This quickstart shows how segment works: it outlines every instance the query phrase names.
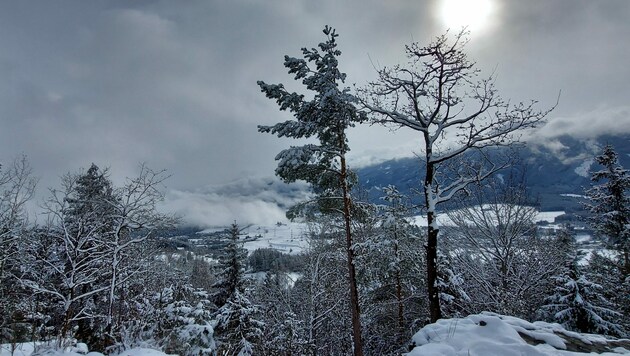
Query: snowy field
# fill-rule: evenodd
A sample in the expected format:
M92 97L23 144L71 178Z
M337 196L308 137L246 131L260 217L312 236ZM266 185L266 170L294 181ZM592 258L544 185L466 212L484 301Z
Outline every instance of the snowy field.
M281 252L289 254L298 254L304 251L308 245L308 224L299 222L287 222L287 223L264 225L251 225L245 228L242 232L248 239L243 245L250 253L259 248L272 248ZM554 225L555 218L564 214L564 211L550 211L546 212L538 212L533 222L545 222L549 223L548 228L560 228L560 225ZM437 215L438 226L453 226L453 223L446 213L442 213ZM425 216L418 215L410 218L410 223L420 226L425 226L427 221ZM205 230L205 232L210 231L217 231L216 230Z
M541 212L538 212L534 218L534 223L545 222L553 224L557 217L565 214L565 211L545 211ZM453 222L446 213L438 213L437 216L437 222L438 226L454 226ZM418 226L426 226L427 222L426 216L422 215L410 217L410 222Z
M253 225L244 229L242 233L249 237L255 239L245 242L244 247L250 253L259 248L272 248L281 252L289 254L298 254L304 251L308 245L308 225L304 223L294 222L269 225Z

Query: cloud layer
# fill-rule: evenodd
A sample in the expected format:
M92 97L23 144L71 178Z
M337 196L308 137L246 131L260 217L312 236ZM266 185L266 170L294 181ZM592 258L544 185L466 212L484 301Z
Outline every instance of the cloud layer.
M199 186L229 183L244 177L273 175L275 153L294 143L257 133L256 124L270 124L290 117L260 93L255 81L282 82L292 89L302 89L282 67L283 55L298 55L302 46L312 47L324 39L320 30L327 24L338 28L342 69L348 73L349 83L361 86L375 78L374 67L405 62L403 45L415 40L424 43L445 30L435 12L441 0L340 2L336 1L193 1L179 2L155 0L127 1L98 1L62 0L53 2L6 1L0 4L0 73L0 163L22 153L27 154L40 181L40 189L58 185L59 175L95 164L110 168L115 182L134 174L139 161L155 169L167 169L173 176L167 183L176 202L188 199L199 208L185 208L200 221L213 214L201 212L213 201L216 216L228 216L239 210L238 205L194 193ZM630 133L628 101L629 96L630 23L625 14L630 13L630 2L623 0L596 2L588 0L528 1L496 0L497 9L492 30L471 38L469 53L485 73L497 72L497 86L505 98L513 101L539 99L543 108L553 105L561 89L560 104L538 136L553 146L555 135L568 134L586 138L605 133ZM400 130L394 133L378 127L358 127L350 134L353 164L358 165L409 155L419 150L421 141L417 133ZM264 206L245 206L246 210L272 211Z

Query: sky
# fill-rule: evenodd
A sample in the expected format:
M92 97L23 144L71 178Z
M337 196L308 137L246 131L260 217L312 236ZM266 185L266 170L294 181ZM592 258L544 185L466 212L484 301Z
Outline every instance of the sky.
M626 0L593 1L589 0L482 0L469 10L458 0L360 1L340 0L234 0L34 1L0 1L0 163L25 153L39 181L40 200L48 187L59 186L59 177L68 172L77 172L93 163L108 168L116 184L137 173L140 161L157 170L166 169L171 176L166 182L167 208L182 212L198 224L219 224L258 213L258 220L281 218L282 210L264 205L274 200L253 187L271 186L276 153L295 142L256 132L257 125L268 125L291 118L261 93L256 81L285 84L292 90L302 89L283 68L283 55L300 56L300 47L313 47L324 40L323 25L337 28L341 69L348 74L347 85L360 87L375 79L375 68L405 63L404 46L413 42L425 44L448 29L455 32L468 20L471 32L467 52L484 74L496 73L499 93L511 102L538 100L542 110L553 105L561 92L559 105L550 115L548 124L533 136L534 141L552 146L557 136L567 134L586 139L605 134L630 133L630 41L630 2ZM414 154L421 144L417 133L366 125L350 132L351 164L358 165ZM226 197L240 197L241 202L226 204ZM252 199L242 199L242 191L251 191ZM459 21L461 13L474 17Z

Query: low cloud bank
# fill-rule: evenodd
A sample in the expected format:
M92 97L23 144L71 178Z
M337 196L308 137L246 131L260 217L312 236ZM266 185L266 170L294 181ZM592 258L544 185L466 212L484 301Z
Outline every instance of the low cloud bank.
M210 185L194 191L171 190L167 194L162 209L181 216L184 224L197 226L206 228L220 226L226 226L235 221L240 224L269 224L279 221L286 222L285 212L290 206L309 198L308 186L303 183L286 184L275 178L258 178L254 177L241 179L223 185Z

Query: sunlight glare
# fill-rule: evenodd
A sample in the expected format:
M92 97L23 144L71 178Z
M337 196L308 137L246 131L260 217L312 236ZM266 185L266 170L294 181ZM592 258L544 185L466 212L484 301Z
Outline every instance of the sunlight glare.
M466 27L474 34L482 31L488 28L491 17L495 9L492 0L442 0L439 10L439 16L446 26L451 29L456 30Z

